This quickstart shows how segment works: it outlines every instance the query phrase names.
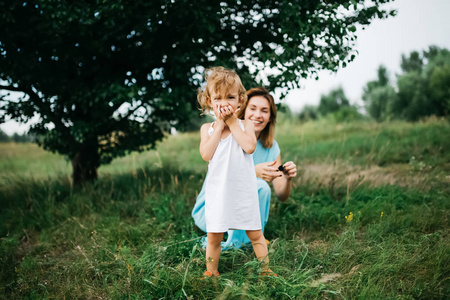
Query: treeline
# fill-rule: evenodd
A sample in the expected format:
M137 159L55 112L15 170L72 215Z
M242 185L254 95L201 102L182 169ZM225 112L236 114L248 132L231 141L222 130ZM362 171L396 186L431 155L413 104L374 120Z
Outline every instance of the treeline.
M301 120L317 119L318 117L331 115L338 121L353 120L362 118L366 115L380 122L388 120L399 119L410 121L416 121L422 118L433 115L438 116L448 116L450 112L450 51L431 45L428 50L420 52L414 51L407 55L402 55L401 62L401 73L396 75L395 81L391 77L386 67L382 65L378 68L376 80L370 81L365 86L361 97L364 103L363 110L350 103L341 87L333 90L327 95L322 95L318 106L306 106L299 116Z
M1 130L0 131L0 142L12 142L21 143L34 142L35 140L35 136L25 133L22 135L15 133L11 136L7 135L6 133Z

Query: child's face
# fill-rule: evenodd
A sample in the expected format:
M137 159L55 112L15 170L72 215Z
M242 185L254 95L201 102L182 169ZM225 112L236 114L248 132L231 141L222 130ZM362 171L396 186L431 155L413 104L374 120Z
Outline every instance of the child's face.
M231 106L235 112L236 110L240 104L239 90L237 86L231 86L227 89L223 89L223 91L217 91L210 90L210 102L211 106L214 110L218 105L219 109L220 107Z

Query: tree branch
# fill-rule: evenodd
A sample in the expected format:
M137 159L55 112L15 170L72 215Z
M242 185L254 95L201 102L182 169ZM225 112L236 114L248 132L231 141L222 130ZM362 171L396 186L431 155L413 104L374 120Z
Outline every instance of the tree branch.
M51 111L50 107L46 106L46 104L43 100L31 87L27 88L20 87L4 86L0 85L0 89L10 90L11 91L22 92L26 94L30 97L31 102L39 109L38 113L47 117L50 121L54 123L55 127L59 129L59 131L66 133L67 138L71 137L70 132L66 126L65 126L61 120L55 113Z
M28 92L19 87L7 86L0 85L0 90L5 90L17 92L21 92L29 94L28 93Z

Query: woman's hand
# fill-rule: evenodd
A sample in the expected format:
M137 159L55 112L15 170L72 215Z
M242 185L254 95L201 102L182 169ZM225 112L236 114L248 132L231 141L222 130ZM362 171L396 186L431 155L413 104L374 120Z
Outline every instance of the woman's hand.
M297 176L297 166L291 161L289 161L285 163L284 162L283 167L284 169L283 174L289 179L291 179Z
M289 198L292 187L292 178L297 177L297 167L292 161L288 161L282 165L283 173L282 177L274 179L272 183L274 188L275 193L280 201L284 201ZM278 163L277 166L281 166L280 155L277 158Z
M271 162L262 163L255 165L255 168L256 176L268 182L272 182L273 180L282 176L282 174L275 165L278 163L276 159L275 161Z

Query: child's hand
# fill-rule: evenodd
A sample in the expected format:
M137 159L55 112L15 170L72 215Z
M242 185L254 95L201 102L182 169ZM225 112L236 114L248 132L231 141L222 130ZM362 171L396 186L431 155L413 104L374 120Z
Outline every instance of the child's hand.
M227 106L222 106L220 109L221 114L223 119L227 124L236 120L237 119L235 113L234 109L229 105Z
M222 121L224 120L221 112L221 107L218 103L217 105L214 105L214 115L216 116L217 120L221 120Z
M213 107L214 113L217 119L216 122L216 129L221 130L225 127L225 122L222 115L220 111L220 105L216 105Z

